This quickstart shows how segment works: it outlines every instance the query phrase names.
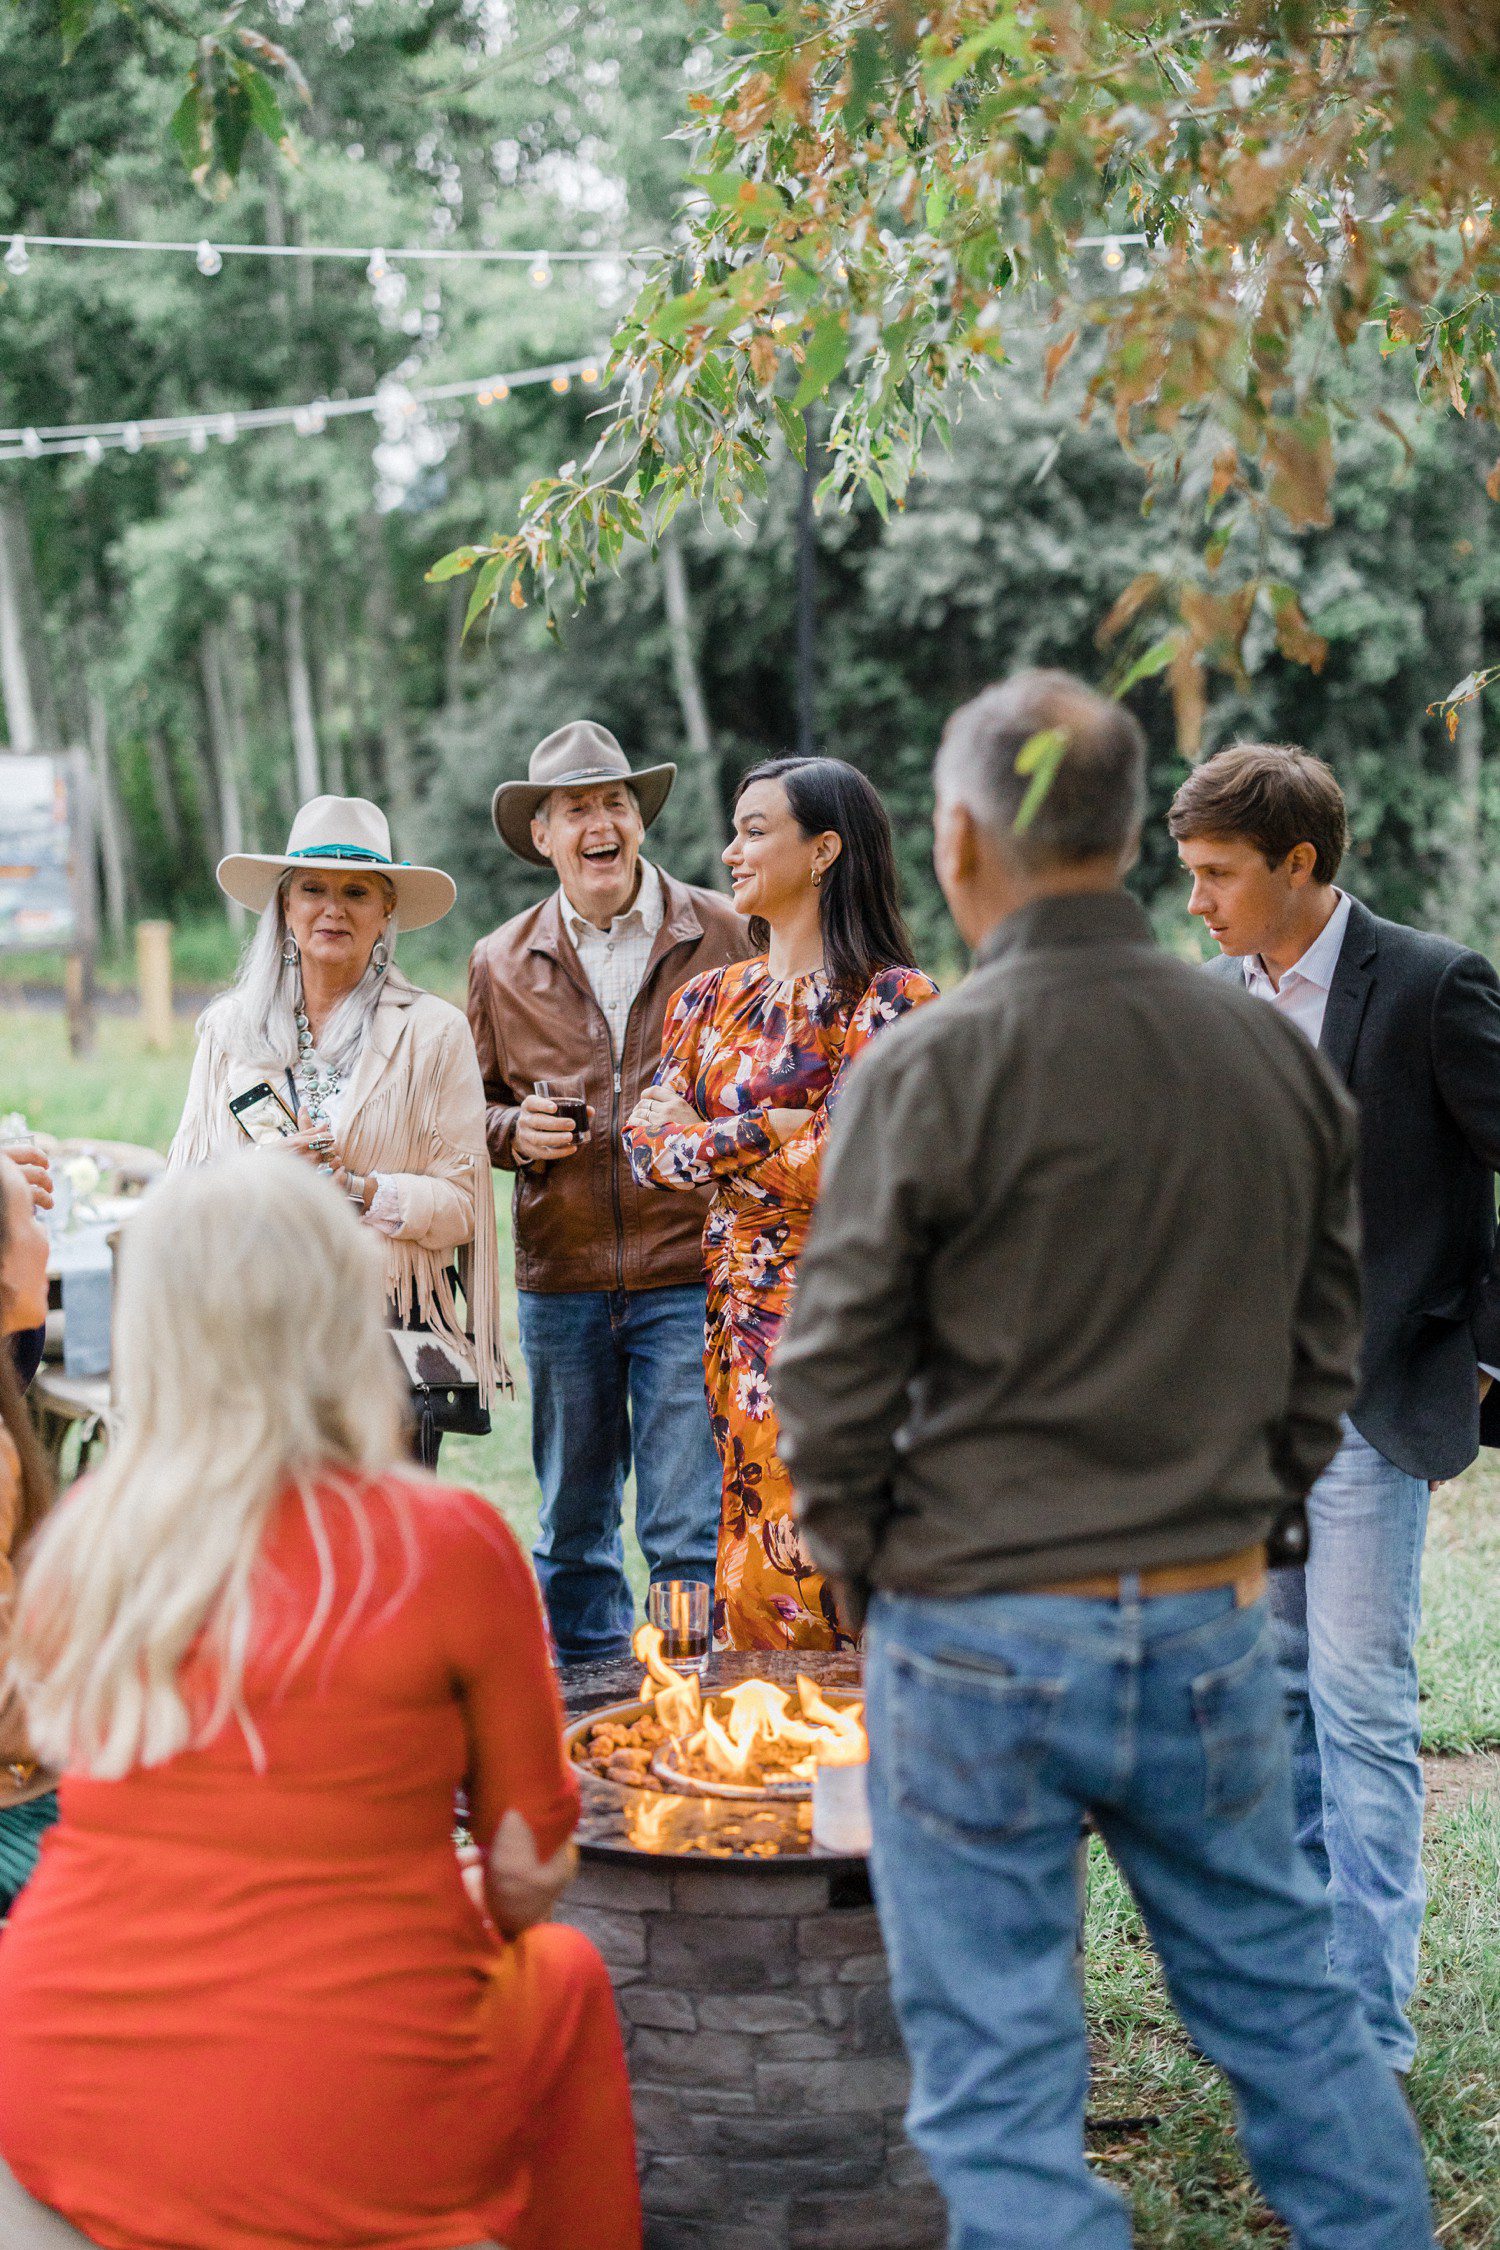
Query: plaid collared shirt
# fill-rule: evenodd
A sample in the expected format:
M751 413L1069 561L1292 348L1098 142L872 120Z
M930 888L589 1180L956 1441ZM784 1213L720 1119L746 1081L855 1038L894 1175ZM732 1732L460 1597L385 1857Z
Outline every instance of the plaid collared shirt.
M577 913L564 892L560 897L564 922L592 988L609 1025L613 1055L618 1065L629 1009L643 979L651 951L665 914L665 896L659 872L642 858L637 896L634 905L603 931Z

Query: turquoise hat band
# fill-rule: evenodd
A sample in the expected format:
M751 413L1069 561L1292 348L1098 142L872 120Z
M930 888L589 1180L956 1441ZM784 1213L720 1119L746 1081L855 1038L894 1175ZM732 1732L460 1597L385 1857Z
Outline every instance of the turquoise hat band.
M367 848L336 844L327 844L302 848L284 855L289 859L326 859L373 864L378 866L408 868L412 862L394 862L384 855Z

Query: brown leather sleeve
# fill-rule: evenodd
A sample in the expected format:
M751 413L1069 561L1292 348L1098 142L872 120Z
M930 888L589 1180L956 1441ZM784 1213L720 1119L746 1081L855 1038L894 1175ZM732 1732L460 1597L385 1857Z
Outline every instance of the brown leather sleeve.
M520 1104L517 1096L504 1077L490 1004L492 977L482 945L470 956L467 1013L479 1060L486 1105L486 1141L493 1166L513 1171L518 1168L513 1143Z

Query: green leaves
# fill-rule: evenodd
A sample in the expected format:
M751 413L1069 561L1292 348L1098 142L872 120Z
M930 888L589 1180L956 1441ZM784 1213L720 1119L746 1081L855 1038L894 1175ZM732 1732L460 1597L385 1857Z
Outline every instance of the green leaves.
M445 555L424 573L425 582L432 584L443 583L470 570L488 550L471 545L458 548Z
M793 410L800 410L822 397L843 369L849 357L851 338L844 318L838 312L827 312L815 321L807 342L801 381L792 401Z
M289 159L294 155L276 79L306 102L311 98L305 77L285 47L239 21L244 0L236 0L212 30L194 39L186 87L169 121L168 132L197 188L217 199L234 185L253 135L260 134ZM55 0L66 62L96 22L98 0ZM144 11L154 28L193 39L191 26L173 7L158 5ZM138 31L143 16L132 0L107 0L117 14Z
M1041 730L1028 739L1016 756L1014 769L1017 774L1032 777L1016 815L1014 827L1017 833L1024 833L1035 819L1051 788L1067 748L1067 735L1064 729L1055 727Z

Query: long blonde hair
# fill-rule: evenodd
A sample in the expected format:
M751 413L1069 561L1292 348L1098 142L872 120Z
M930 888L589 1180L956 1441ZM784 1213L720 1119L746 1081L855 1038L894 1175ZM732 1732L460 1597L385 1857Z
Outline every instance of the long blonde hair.
M375 1245L333 1185L292 1156L257 1149L174 1175L155 1189L122 1240L114 1332L120 1427L104 1463L52 1513L34 1546L19 1594L10 1660L25 1700L33 1749L45 1763L107 1779L162 1762L238 1715L255 1741L241 1699L252 1621L251 1580L272 1503L292 1483L315 1514L314 1481L386 1470L401 1453L404 1398L398 1363L384 1329L382 1276ZM216 1689L213 1711L196 1728L180 1686L181 1666L199 1643ZM333 1600L326 1540L314 1520L323 1576L316 1625Z

